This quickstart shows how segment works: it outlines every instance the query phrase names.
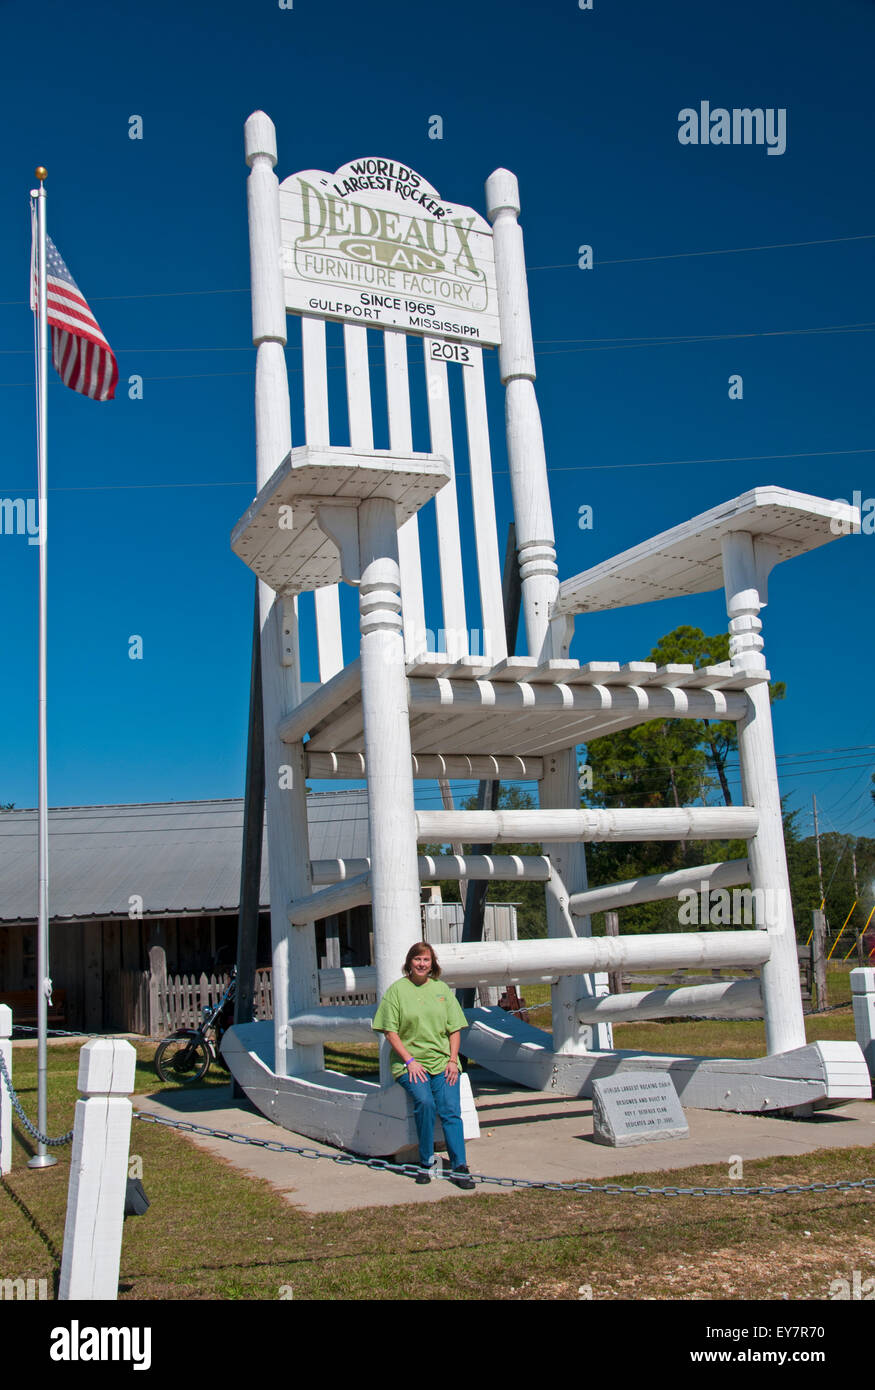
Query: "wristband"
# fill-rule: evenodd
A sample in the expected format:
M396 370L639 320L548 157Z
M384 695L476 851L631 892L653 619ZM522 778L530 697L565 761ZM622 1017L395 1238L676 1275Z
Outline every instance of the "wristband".
M409 1067L416 1059L412 1057L404 1063L405 1067Z

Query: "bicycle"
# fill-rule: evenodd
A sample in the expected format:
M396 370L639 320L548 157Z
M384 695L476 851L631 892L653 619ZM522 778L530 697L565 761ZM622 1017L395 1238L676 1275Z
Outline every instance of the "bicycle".
M154 1064L159 1078L166 1083L176 1082L187 1083L199 1081L205 1077L213 1061L223 1066L220 1052L221 1040L226 1030L233 1024L234 1004L236 994L237 970L234 966L227 986L218 1004L204 1006L199 1026L194 1029L180 1029L160 1043L155 1053Z

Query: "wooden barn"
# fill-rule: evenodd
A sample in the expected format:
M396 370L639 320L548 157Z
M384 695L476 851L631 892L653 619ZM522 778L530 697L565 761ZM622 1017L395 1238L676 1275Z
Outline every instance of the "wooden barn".
M171 994L185 980L222 974L235 960L242 848L243 799L61 808L49 812L50 958L54 993L49 1025L93 1031L163 1032L166 1009L155 1010L156 960ZM19 1022L35 1022L37 923L37 810L0 812L0 1002L10 1003ZM315 878L342 860L358 873L369 855L366 792L353 790L310 794L307 806ZM364 904L345 909L317 924L317 949L320 969L372 964L372 909ZM270 982L269 868L265 836L262 864L258 956L262 1001ZM424 929L434 942L459 939L461 916L459 906L431 901L423 907ZM486 935L516 936L515 907L497 903L487 911Z

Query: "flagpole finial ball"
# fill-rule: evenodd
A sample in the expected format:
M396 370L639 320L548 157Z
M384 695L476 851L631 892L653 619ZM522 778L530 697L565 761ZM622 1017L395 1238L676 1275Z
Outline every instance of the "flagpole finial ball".
M35 170L35 177L41 182L47 178L47 169L43 166L38 166Z

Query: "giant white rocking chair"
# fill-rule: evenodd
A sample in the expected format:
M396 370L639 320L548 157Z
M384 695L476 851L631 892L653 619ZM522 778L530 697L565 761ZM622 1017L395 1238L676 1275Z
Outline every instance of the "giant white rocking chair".
M771 486L755 489L560 584L535 377L516 178L500 169L486 183L489 223L470 209L456 209L478 297L461 288L477 312L454 309L419 326L424 345L430 451L414 453L407 351L410 321L383 295L382 328L390 448L375 449L364 293L327 295L305 281L355 270L356 247L326 268L330 237L301 242L301 180L334 211L322 228L374 232L372 184L350 171L398 171L390 161L358 161L333 175L315 171L277 183L274 124L258 111L246 123L256 387L257 496L233 532L232 547L260 579L274 1020L234 1028L223 1047L234 1076L260 1110L289 1129L366 1154L391 1153L416 1141L407 1096L391 1082L383 1043L379 1085L325 1070L323 1043L372 1040L371 1007L320 1007L320 995L387 989L421 930L420 883L429 878L541 879L545 884L549 939L443 946L443 976L453 987L542 980L552 983L553 1035L495 1009L472 1010L463 1051L514 1083L569 1096L590 1095L593 1079L628 1067L668 1069L685 1105L762 1112L870 1096L866 1063L856 1043L806 1045L759 612L772 566L831 540L835 503ZM730 808L581 810L575 745L662 716L736 721L744 803ZM731 661L707 668L567 659L575 614L722 588L729 616ZM704 879L714 888L750 882L769 908L755 929L592 938L591 912L674 895ZM749 1013L754 1007L765 1017L768 1056L755 1061L663 1056L613 1049L610 1021L696 1013ZM528 656L506 655L481 341L498 345ZM584 842L684 839L747 840L747 858L588 890ZM306 778L366 778L371 852L366 865L310 860L306 805ZM528 811L415 811L413 778L536 778L540 809ZM470 654L453 456L450 371L462 373L484 655ZM373 906L374 966L320 972L313 922L365 901ZM605 994L601 971L693 967L759 967L761 978L620 996ZM436 522L444 649L428 651L417 514L433 499ZM331 443L325 318L343 321L350 446ZM306 439L293 449L285 357L287 310L300 313ZM417 842L540 842L543 856L418 857ZM305 690L300 677L296 595L314 590L320 684ZM417 190L415 245L443 249L436 223L454 212L424 180L403 170ZM338 580L358 586L361 639L355 660L342 652Z

